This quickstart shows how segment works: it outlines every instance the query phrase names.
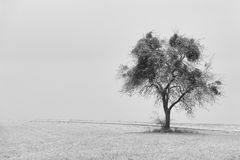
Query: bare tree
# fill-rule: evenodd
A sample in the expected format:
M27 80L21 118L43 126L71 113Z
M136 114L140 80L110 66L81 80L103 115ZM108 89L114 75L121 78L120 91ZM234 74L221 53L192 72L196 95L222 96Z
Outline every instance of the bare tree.
M201 44L196 40L191 38L191 39L181 35L175 34L168 40L160 39L157 37L152 35L152 32L146 34L146 36L139 40L131 53L133 60L133 66L121 65L119 73L124 80L124 84L121 92L131 95L138 94L144 96L155 96L157 104L161 103L165 114L165 129L170 129L170 114L172 109L177 107L185 110L188 114L192 114L196 106L202 106L207 102L214 102L217 97L221 95L221 81L216 80L215 76L211 71L210 63L205 63L203 60Z

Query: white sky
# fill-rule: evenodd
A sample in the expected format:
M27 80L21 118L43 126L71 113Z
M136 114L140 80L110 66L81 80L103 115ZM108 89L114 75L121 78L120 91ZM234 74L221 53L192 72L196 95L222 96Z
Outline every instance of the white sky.
M129 53L139 38L149 31L154 31L161 37L168 37L177 31L188 36L199 38L205 47L205 53L212 57L214 71L224 79L225 87L225 96L213 105L208 107L210 111L202 110L197 111L194 119L186 118L184 112L176 112L172 114L173 121L178 122L225 123L240 123L239 91L240 73L239 53L240 47L240 1L236 0L223 1L219 0L201 0L197 1L191 0L174 1L148 0L122 0L116 1L110 0L0 0L0 119L23 119L52 118L110 120L126 120L149 121L154 109L153 101L138 97L131 97L123 96L118 92L121 88L121 81L117 79L117 70L119 65L129 61Z

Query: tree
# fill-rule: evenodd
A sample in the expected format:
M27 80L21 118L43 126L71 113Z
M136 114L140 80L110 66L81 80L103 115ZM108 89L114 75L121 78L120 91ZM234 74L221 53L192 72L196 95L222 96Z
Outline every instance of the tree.
M192 114L196 107L197 106L202 106L206 103L213 102L221 95L221 88L222 84L221 81L217 80L215 76L211 71L210 63L203 62L202 49L200 42L192 38L188 38L182 35L175 34L168 40L160 39L149 32L146 36L139 40L131 53L133 60L133 65L130 66L121 64L119 72L120 76L124 79L124 84L121 91L131 96L137 94L144 96L154 96L157 104L161 103L165 114L165 122L164 129L170 129L170 114L172 109L175 108L184 109L187 114Z

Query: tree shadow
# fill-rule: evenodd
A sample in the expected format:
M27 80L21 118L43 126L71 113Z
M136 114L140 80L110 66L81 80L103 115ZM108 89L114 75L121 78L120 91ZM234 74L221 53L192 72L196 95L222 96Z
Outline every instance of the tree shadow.
M128 134L156 134L178 134L185 135L183 134L192 135L203 135L210 134L211 131L207 131L206 129L206 131L199 129L187 128L177 127L173 127L169 129L159 128L148 128L147 130L139 132L128 132Z
M197 134L201 133L197 130L189 128L183 128L173 127L175 128L166 129L162 128L154 129L146 131L144 132L146 133L164 133L179 134Z

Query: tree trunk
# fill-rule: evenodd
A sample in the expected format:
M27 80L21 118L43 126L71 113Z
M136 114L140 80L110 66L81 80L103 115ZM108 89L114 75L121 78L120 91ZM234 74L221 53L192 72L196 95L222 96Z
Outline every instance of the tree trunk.
M170 127L170 111L166 111L165 114L165 125L164 127L167 131Z

